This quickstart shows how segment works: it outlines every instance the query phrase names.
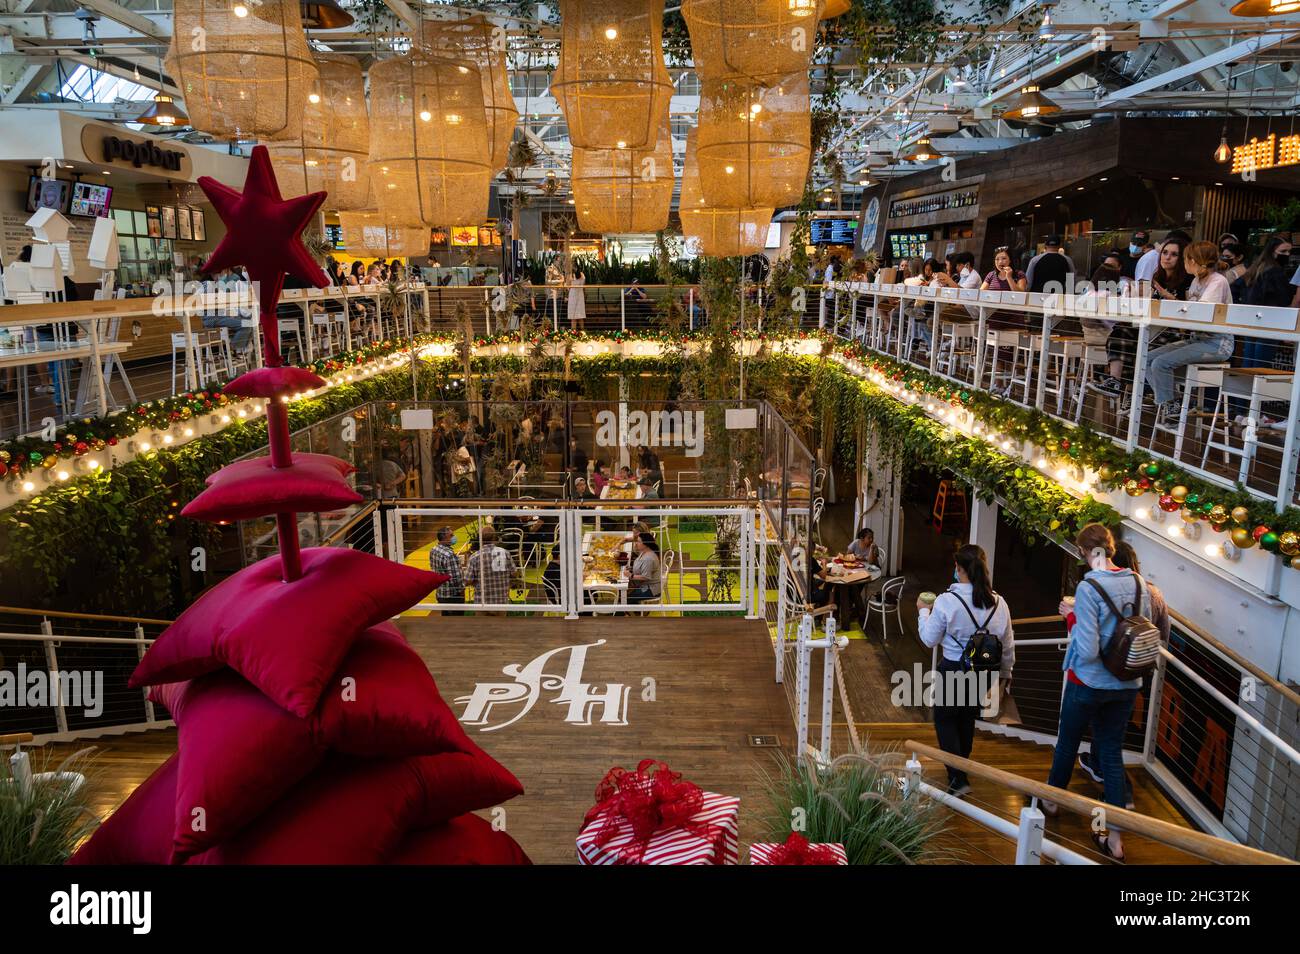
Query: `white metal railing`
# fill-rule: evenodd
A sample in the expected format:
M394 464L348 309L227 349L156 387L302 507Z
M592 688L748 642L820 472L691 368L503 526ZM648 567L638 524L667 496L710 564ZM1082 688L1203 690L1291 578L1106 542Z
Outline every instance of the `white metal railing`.
M1000 313L1018 314L1030 321L1020 332L1026 359L1023 379L1016 378L1014 359L1007 389L1008 398L1076 424L1082 413L1090 366L1082 338L1071 352L1053 332L1061 319L1086 319L1133 326L1136 330L1132 395L1125 420L1118 410L1112 440L1130 452L1167 438L1175 443L1174 460L1200 477L1231 489L1252 464L1264 473L1241 480L1251 491L1276 502L1279 511L1294 501L1300 446L1295 425L1300 412L1300 379L1293 356L1276 374L1274 384L1231 397L1249 410L1241 447L1214 445L1214 452L1241 456L1241 466L1229 476L1206 467L1208 452L1186 459L1180 431L1152 426L1146 441L1142 442L1146 364L1152 340L1162 330L1235 335L1293 347L1300 343L1300 309L1171 301L1103 294L1047 294L860 282L833 284L831 305L822 312L822 327L893 359L906 362L969 387L984 387L990 343L990 318ZM1288 399L1288 422L1281 445L1273 448L1282 458L1276 474L1258 461L1260 404ZM928 327L930 344L925 361L913 360L914 328ZM957 357L959 339L973 342L973 352ZM1197 387L1222 387L1217 380Z
M472 590L465 605L423 601L411 609L434 611L476 610L485 612L558 613L573 619L582 614L663 612L687 614L731 612L761 619L763 591L756 581L758 562L754 507L749 504L725 507L664 506L629 508L603 506L530 509L526 501L517 506L449 506L421 503L395 507L387 510L384 555L397 562L428 564L428 557L414 555L433 546L439 526L461 529L469 539L459 541L465 585ZM656 599L629 603L630 586L625 578L596 579L585 570L584 555L596 535L627 535L634 520L648 523L660 544L661 591ZM719 528L725 524L735 527L736 541L715 550L703 564L687 565L681 549L669 546L674 525L691 518L711 518ZM469 543L488 525L494 525L498 544L510 557L489 572L509 575L508 600L483 601L486 579L474 580L468 571ZM544 529L525 531L518 526L502 531L506 520L541 517ZM688 589L699 593L699 600L687 599ZM481 562L475 565L486 578Z

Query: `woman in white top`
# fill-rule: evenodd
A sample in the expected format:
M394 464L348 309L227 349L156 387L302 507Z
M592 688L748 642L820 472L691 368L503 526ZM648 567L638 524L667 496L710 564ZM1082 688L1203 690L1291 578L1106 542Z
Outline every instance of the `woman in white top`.
M1009 609L1004 600L993 591L985 554L981 547L971 544L958 549L954 557L954 584L936 598L932 610L917 600L920 639L928 647L940 646L940 657L935 675L934 720L939 746L943 751L968 759L972 749L975 723L984 707L981 699L987 687L1000 694L1009 682L1014 664L1014 637ZM981 629L1001 641L1001 656L996 680L992 679L992 673L971 673L964 658L967 646L975 632ZM965 772L948 767L949 793L960 797L971 790Z
M1232 335L1195 332L1187 337L1152 350L1147 357L1147 381L1151 385L1164 427L1177 428L1181 421L1182 407L1176 393L1175 375L1177 370L1190 364L1226 362L1232 357L1236 343ZM1212 242L1200 241L1189 244L1184 251L1185 269L1194 277L1188 291L1188 301L1228 305L1232 304L1231 288L1227 280L1218 270L1219 256L1217 247Z
M571 280L571 286L569 292L567 313L570 325L571 331L585 330L585 274L580 270L575 270Z

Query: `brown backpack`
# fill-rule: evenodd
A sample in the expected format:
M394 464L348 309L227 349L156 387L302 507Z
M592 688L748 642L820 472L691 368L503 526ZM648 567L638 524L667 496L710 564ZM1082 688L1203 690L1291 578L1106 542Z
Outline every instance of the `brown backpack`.
M1133 573L1136 589L1134 601L1128 605L1130 612L1126 614L1120 611L1104 588L1094 580L1086 579L1118 621L1114 632L1105 646L1099 648L1099 655L1107 670L1118 679L1127 681L1141 678L1153 672L1158 661L1161 644L1161 631L1140 612L1143 592L1141 577Z

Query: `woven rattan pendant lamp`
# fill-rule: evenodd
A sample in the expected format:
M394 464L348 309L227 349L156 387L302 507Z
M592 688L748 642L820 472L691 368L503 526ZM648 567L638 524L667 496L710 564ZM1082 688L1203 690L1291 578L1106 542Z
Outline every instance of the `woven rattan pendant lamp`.
M326 208L337 210L355 210L373 207L367 162L370 142L369 123L366 107L364 74L357 59L348 54L318 53L316 59L320 77L319 85L308 94L301 139L268 145L282 195L289 198L320 191L328 192Z
M421 44L435 53L455 59L466 58L481 70L484 104L487 115L487 131L493 172L498 172L506 167L512 137L519 115L509 83L503 33L481 14L460 20L424 19L421 25Z
M699 242L702 254L717 257L733 257L761 252L765 246L768 229L774 212L774 208L722 209L707 206L701 191L696 154L696 131L692 130L688 137L685 165L682 177L679 210L684 235Z
M308 94L317 82L317 70L301 24L299 0L174 0L172 40L165 66L179 86L193 127L221 139L289 140L299 138Z
M767 85L740 78L702 83L700 99L697 153L702 193L708 205L719 208L748 208L779 207L800 201L809 167L811 128L808 74L794 74Z
M689 30L696 72L702 80L720 80L735 76L758 78L807 72L811 61L818 21L824 7L824 0L683 0L682 13Z
M348 255L358 258L380 257L385 258L399 257L428 256L430 248L430 236L428 227L403 226L392 221L375 209L360 211L344 211L339 213L344 250Z
M646 149L573 149L571 183L579 227L585 232L605 234L612 233L647 233L666 228L671 208L674 180L671 140L668 130L664 128L654 147Z
M400 225L447 226L475 224L486 218L492 172L480 70L468 61L448 58L417 46L408 53L377 63L370 68L370 168L378 210Z
M666 126L673 86L664 61L662 31L664 0L561 0L562 53L550 87L565 117L572 146L591 149L637 149L653 147L657 136Z

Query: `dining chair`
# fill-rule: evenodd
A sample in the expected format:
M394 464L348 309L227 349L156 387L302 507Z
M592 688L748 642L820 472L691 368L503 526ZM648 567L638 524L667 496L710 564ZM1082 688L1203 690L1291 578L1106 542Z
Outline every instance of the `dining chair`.
M889 617L894 617L900 635L902 631L901 606L901 596L906 580L904 576L897 576L886 581L877 593L867 601L867 607L862 626L864 634L869 634L869 623L873 614L878 613L881 619L882 643L887 645L889 630Z

